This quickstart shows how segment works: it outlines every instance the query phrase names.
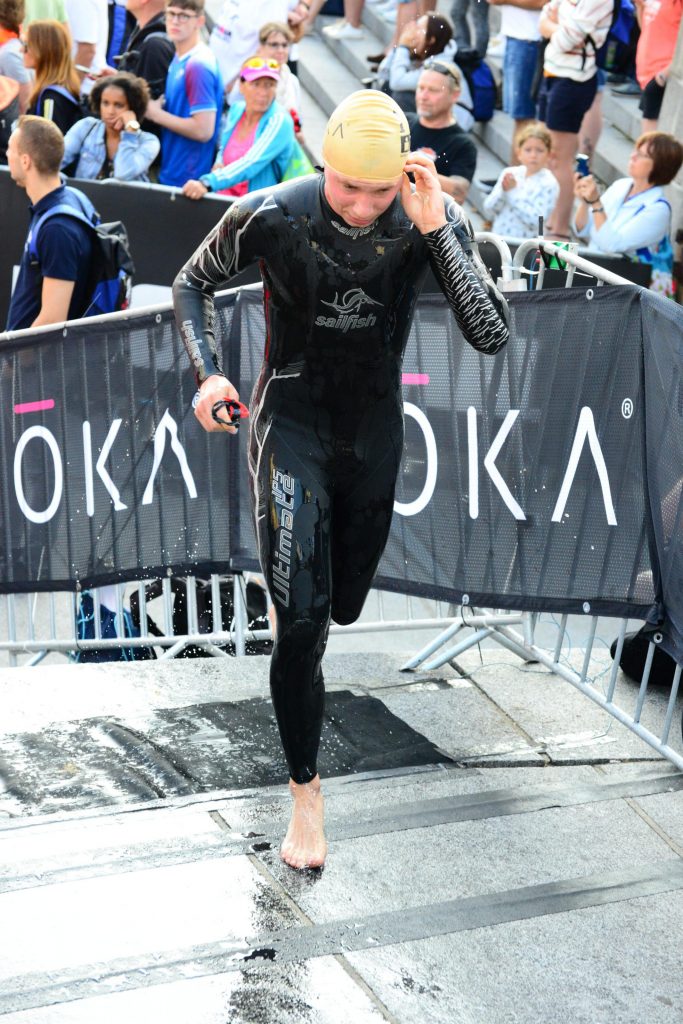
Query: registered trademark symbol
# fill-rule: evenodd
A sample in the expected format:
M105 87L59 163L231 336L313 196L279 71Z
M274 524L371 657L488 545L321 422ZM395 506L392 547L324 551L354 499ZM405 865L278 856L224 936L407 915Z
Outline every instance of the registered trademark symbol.
M634 409L633 402L630 398L625 398L622 403L621 407L622 415L625 419L630 419L633 414Z

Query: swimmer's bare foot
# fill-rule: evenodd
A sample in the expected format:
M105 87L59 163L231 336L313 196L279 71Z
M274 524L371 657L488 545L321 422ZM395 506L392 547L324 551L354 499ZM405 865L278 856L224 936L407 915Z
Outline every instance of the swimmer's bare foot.
M317 775L310 783L297 784L290 778L289 787L294 801L289 827L280 850L281 859L290 866L297 869L323 867L328 847L324 835L324 801L320 786L320 779Z

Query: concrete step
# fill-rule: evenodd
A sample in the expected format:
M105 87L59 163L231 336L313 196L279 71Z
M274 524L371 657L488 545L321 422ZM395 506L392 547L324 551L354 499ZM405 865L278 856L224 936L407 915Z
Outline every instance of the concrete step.
M478 144L482 144L490 151L506 166L510 163L511 149L511 142L513 134L514 123L512 119L501 111L495 111L492 119L488 122L476 122L471 132Z
M328 51L328 68L334 59L342 63L355 78L355 89L359 88L361 79L370 76L370 66L365 57L370 54L374 55L383 51L385 44L366 25L364 38L358 40L336 39L322 33L322 28L335 24L339 19L317 18L316 27L320 29L320 38Z
M343 98L360 87L359 78L349 70L345 63L331 55L331 48L327 46L323 35L311 34L304 37L300 44L298 71L302 87L310 96L315 97L315 103L328 117ZM331 22L331 19L319 19L319 21Z
M378 10L379 5L366 3L363 8L362 15L362 20L363 24L381 43L380 47L375 51L367 51L378 53L389 44L393 36L395 26L383 18L381 14Z
M626 175L629 157L633 147L633 141L625 135L616 127L610 124L606 123L603 128L596 150L591 161L593 171L598 179L607 185Z
M638 108L639 97L621 96L612 93L608 84L602 95L602 109L605 122L612 125L628 138L635 141L641 133L641 113Z
M322 143L328 116L327 112L321 107L316 96L304 87L302 82L301 96L302 108L300 112L303 125L304 146L311 161L316 165L320 164L322 159Z

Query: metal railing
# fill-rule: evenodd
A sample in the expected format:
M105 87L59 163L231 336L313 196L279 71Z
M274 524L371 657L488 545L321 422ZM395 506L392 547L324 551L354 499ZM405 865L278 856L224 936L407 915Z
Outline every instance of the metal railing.
M571 288L577 270L597 280L597 288L605 284L620 285L630 285L634 283L609 270L602 268L591 262L587 256L578 254L578 244L570 243L569 248L564 248L562 243L546 239L543 236L523 241L516 250L509 267L503 266L503 280L524 280L525 275L532 275L536 277L536 289L542 289L546 267L544 260L540 259L538 271L529 271L524 265L529 254L535 251L554 257L560 262L566 264L566 273L565 288ZM606 254L615 256L619 254Z
M567 632L568 615L561 616L556 644L551 651L534 642L538 614L524 613L522 617L523 633L516 631L507 624L492 622L482 628L480 612L473 610L472 618L455 620L438 636L401 667L405 671L423 670L431 672L459 657L484 639L489 639L527 662L537 662L568 682L664 757L683 770L683 755L669 744L670 731L678 697L682 666L676 666L662 724L658 732L641 724L649 687L654 656L662 637L657 633L649 645L634 707L631 711L616 702L616 691L628 620L616 620L620 625L606 691L602 691L590 676L598 619L594 615L590 620L590 627L580 670L573 669L563 654L563 646ZM463 630L471 630L471 634L454 644L454 638Z
M176 657L188 646L200 647L213 657L227 657L226 646L238 656L246 655L248 641L272 640L271 627L254 628L250 625L245 592L247 580L240 574L233 575L232 614L227 622L224 617L221 596L221 575L210 576L211 629L200 630L197 602L197 584L205 582L186 576L183 594L188 629L176 633L174 626L174 603L177 597L170 577L162 579L160 597L150 599L147 592L148 582L89 590L95 608L99 609L106 590L106 605L112 613L111 624L115 635L103 638L100 614L93 615L92 638L84 639L80 628L79 594L68 592L0 595L0 653L6 653L10 666L17 666L23 654L30 660L21 662L22 667L37 665L49 654L56 653L71 657L82 651L135 650L139 648L158 648L157 659L166 660ZM452 622L452 611L443 603L405 597L406 611L403 617L388 618L385 613L383 592L374 590L370 615L351 625L331 625L331 635L432 629L441 630ZM482 621L513 625L522 623L522 612L496 616L484 614ZM126 605L136 605L135 618L140 635L131 637L126 631ZM268 613L271 606L270 597L264 592ZM149 628L149 620L155 624L154 633Z

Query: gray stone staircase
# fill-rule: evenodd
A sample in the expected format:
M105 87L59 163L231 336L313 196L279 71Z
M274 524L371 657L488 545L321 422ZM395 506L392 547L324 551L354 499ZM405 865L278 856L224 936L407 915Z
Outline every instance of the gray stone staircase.
M303 113L307 146L314 160L319 163L325 121L339 101L360 85L361 79L368 76L370 70L365 55L381 52L393 36L393 28L377 12L374 6L366 5L363 12L364 38L360 40L335 40L323 34L322 28L335 20L319 17L316 23L316 31L303 39L299 47L299 74L305 97ZM596 177L606 185L624 175L634 140L640 133L640 116L637 98L614 96L608 85L603 93L603 129L591 163ZM478 148L477 172L466 205L476 230L482 227L483 219L480 214L483 196L477 181L495 179L509 161L513 122L506 114L497 109L491 122L475 125L472 133ZM500 58L487 58L497 79L501 78Z
M304 94L302 115L307 148L315 162L319 162L324 126L328 116L345 96L361 87L361 80L371 74L366 55L380 53L392 38L393 28L370 6L366 5L363 12L364 38L359 40L338 40L325 35L322 30L326 25L334 23L335 19L319 17L316 23L316 31L303 39L299 45L299 76ZM480 138L476 138L478 151L477 178L495 179L505 164L493 148ZM476 229L482 228L483 221L479 213L482 195L474 181L466 207Z

